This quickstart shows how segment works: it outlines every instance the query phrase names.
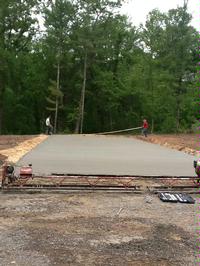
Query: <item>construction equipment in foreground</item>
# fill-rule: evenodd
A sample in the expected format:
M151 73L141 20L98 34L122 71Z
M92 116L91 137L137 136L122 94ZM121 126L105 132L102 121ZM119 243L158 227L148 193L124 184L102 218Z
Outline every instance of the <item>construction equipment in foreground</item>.
M2 192L17 191L67 191L97 191L95 190L114 192L127 192L142 193L146 192L150 193L175 192L180 193L184 192L189 193L197 193L199 189L199 185L196 181L196 177L182 176L153 176L123 175L89 175L52 173L51 175L38 175L33 173L32 165L30 163L28 166L6 165L3 166L2 182L1 186Z

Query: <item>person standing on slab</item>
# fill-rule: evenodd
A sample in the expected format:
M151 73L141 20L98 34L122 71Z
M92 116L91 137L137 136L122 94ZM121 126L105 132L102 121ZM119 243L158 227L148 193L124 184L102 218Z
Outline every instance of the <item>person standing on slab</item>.
M148 131L148 127L149 127L148 123L146 119L144 119L143 122L142 130L142 134L146 137L147 137Z
M53 131L53 126L51 124L51 116L48 116L46 120L47 133L48 135L52 135Z

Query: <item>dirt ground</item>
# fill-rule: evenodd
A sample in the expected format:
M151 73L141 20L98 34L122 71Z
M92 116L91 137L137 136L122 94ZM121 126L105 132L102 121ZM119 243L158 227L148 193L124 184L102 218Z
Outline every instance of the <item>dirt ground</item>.
M1 134L0 139L0 156L1 164L6 160L10 162L15 163L24 155L36 146L47 138L47 136L45 135L22 136L8 135L10 136L2 136Z
M98 265L119 266L123 265L150 266L194 265L194 205L162 203L156 196L131 194L97 193L77 194L0 194L0 265L37 266L57 265L62 266L73 265L88 266Z
M51 194L12 194L0 192L0 265L5 266L11 265L24 266L50 266L54 265L63 266L91 266L95 265L102 266L174 266L194 265L195 241L195 217L198 211L198 202L194 205L175 203L162 203L156 195L150 194L90 192L85 193ZM0 136L0 153L8 155L10 147L15 154L21 151L20 155L33 147L29 142L35 142L36 136ZM197 137L193 135L166 136L148 136L148 141L176 148L184 147L182 151L186 152L185 148L195 150Z
M189 154L195 155L196 153L196 151L200 150L200 137L196 134L176 134L178 135L172 134L168 134L170 135L150 135L146 138L140 135L136 136L136 138L141 140L157 144L164 146L181 151L182 151Z
M0 150L9 149L7 148L12 148L27 140L30 140L36 137L35 135L0 135Z
M23 142L27 140L31 140L36 136L20 136L8 135L10 136L4 135L0 135L0 166L7 157L6 155L1 154L1 151L4 150L16 147L18 145Z

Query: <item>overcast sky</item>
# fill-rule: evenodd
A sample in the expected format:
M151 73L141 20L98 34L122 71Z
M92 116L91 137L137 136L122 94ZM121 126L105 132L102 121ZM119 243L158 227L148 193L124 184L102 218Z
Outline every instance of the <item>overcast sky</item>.
M129 16L134 25L137 26L141 23L144 23L146 19L147 14L153 9L157 8L161 11L167 12L170 9L175 8L178 6L183 6L183 4L184 0L127 0L122 9L123 13L124 13ZM200 1L198 0L189 0L188 5L188 9L191 14L192 14L193 18L191 25L192 24L199 32L200 30Z

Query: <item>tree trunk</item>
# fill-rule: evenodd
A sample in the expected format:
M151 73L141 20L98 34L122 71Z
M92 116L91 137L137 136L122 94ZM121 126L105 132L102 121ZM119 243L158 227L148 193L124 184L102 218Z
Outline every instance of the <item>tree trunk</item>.
M111 110L109 112L109 116L110 120L109 118L110 122L110 131L114 130L113 129L113 122Z
M180 125L180 102L178 98L177 100L177 105L176 120L176 133L179 133Z
M153 134L154 130L154 119L152 117L151 126L151 134Z
M59 102L57 101L59 101L58 96L56 96L56 100L55 111L54 126L54 133L55 135L57 131L57 127L58 111L58 106ZM58 62L57 69L57 90L61 89L60 88L60 62Z
M3 11L3 17L1 17L1 23L0 42L0 48L1 52L0 61L0 134L2 134L3 130L3 98L5 90L7 77L6 73L7 59L5 45L5 35L6 23L6 19Z
M3 126L3 104L1 99L0 101L0 136L2 134Z
M87 70L87 52L85 52L84 65L83 82L82 91L82 95L81 110L81 125L80 132L82 135L83 131L84 115L85 99L85 92L86 86Z
M2 134L3 130L3 97L5 88L4 85L3 78L4 78L2 74L0 77L0 134Z
M182 85L183 87L182 80L182 75L179 79L178 84L179 84L179 88L176 93L176 105L177 109L176 114L176 133L179 133L180 127L180 121L181 107L180 109L181 102L181 98L180 98L182 90Z
M152 59L153 55L151 55L150 66L150 71L149 76L151 91L151 133L155 132L154 131L154 111L155 113L154 108L154 87L153 72L153 64Z
M81 133L81 135L83 131L84 115L85 99L86 82L87 78L87 51L85 51L84 62L83 77L83 81L81 93L81 97L79 105L79 113L76 124L75 133Z
M79 113L76 123L76 125L74 133L77 134L79 133L80 123L80 113ZM80 109L80 102L79 104L79 111Z
M183 6L186 10L188 6L188 0L184 0L184 5Z

